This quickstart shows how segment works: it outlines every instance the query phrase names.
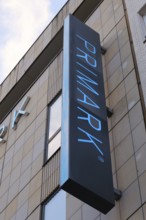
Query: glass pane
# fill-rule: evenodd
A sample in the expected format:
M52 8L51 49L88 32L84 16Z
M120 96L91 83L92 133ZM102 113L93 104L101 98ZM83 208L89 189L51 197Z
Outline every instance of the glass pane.
M50 158L57 150L61 145L61 131L51 140L53 141L49 142L48 151L48 158Z
M49 140L61 126L61 109L62 111L61 104L62 104L61 95L52 105L50 108L49 126Z
M58 192L45 206L45 219L43 220L65 220L66 218L66 193L62 190Z

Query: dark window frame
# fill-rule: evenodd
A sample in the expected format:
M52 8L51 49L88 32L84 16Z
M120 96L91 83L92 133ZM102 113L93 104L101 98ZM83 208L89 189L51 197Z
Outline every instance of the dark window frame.
M50 138L49 140L49 135L50 115L51 106L55 103L60 96L62 96L62 91L58 91L60 92L56 94L56 95L51 101L48 105L47 108L47 114L46 127L46 131L45 136L46 136L45 140L45 144L44 159L44 163L45 165L47 161L51 159L54 154L52 155L48 158L48 152L49 144L58 134L61 130L61 125L60 127ZM58 150L61 146L57 149Z
M48 203L59 193L60 193L61 190L64 191L59 187L55 189L53 193L52 193L42 202L40 208L41 206L40 216L42 220L45 220L45 208Z

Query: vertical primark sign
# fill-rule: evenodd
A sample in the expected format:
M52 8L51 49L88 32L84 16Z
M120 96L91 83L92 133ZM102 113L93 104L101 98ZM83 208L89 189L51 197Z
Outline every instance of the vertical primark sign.
M114 205L114 194L112 178L111 164L109 143L107 123L107 115L106 110L104 88L101 57L101 50L99 34L94 31L71 15L70 15L65 19L64 30L64 58L63 71L63 100L62 121L61 166L61 178L60 182L61 188L93 207L106 214Z

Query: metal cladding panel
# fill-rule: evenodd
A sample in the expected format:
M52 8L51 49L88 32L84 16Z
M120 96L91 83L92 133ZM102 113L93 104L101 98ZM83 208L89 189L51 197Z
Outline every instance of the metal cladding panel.
M105 214L114 206L114 194L112 177L110 153L106 109L103 78L101 56L101 50L99 34L94 31L71 15L70 15L65 19L64 28L64 38L63 85L63 101L62 118L61 169L61 175L60 184L63 189L86 203L97 209Z

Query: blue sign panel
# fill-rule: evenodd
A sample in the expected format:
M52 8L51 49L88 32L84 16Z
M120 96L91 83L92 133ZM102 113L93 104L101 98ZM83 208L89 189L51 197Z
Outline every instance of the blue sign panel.
M65 19L64 30L64 37L63 86L63 99L62 122L61 165L61 177L60 184L63 189L88 204L106 214L114 205L114 194L112 178L111 164L108 133L107 122L107 116L105 102L104 85L103 80L101 56L101 49L100 45L99 34L94 31L71 15L70 15Z

